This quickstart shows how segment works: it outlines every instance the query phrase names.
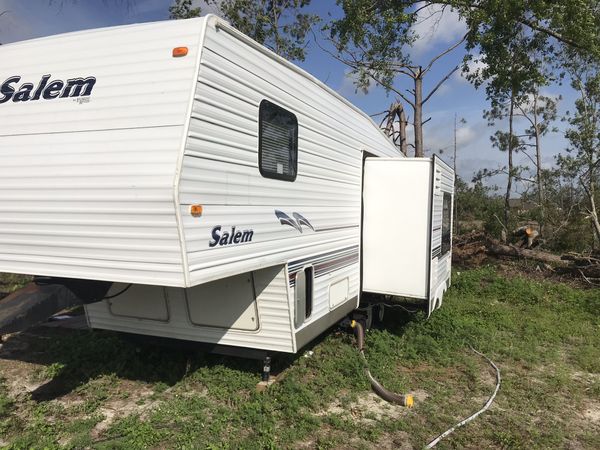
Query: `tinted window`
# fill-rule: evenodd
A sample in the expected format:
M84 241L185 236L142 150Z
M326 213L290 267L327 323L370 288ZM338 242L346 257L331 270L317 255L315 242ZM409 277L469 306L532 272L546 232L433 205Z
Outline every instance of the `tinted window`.
M451 218L452 202L452 198L451 194L445 192L443 195L442 227L442 246L441 251L442 255L447 253L450 249L451 245Z
M261 174L265 177L291 181L295 180L297 173L298 135L298 123L295 115L288 111L264 99L259 106L259 167Z

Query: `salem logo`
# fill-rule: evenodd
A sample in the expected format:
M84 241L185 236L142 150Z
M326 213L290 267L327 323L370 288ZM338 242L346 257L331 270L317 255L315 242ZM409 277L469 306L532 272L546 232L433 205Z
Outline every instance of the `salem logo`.
M21 81L21 76L12 76L5 80L0 87L0 105L9 101L16 102L36 101L42 99L50 100L57 98L65 98L86 97L90 96L96 82L96 78L94 77L68 79L66 82L62 80L54 80L50 81L51 75L49 74L43 76L36 86L32 83L27 82L20 85L16 85Z
M230 233L226 231L222 233L221 230L221 225L213 227L212 232L212 239L209 243L209 247L214 247L218 245L222 246L247 242L251 242L253 237L253 230L236 231L236 227L232 227Z
M294 228L301 233L303 232L302 225L307 227L314 231L314 228L307 219L300 214L296 212L292 213L293 218L290 217L285 213L279 210L275 210L275 214L277 218L279 218L281 225L288 225Z

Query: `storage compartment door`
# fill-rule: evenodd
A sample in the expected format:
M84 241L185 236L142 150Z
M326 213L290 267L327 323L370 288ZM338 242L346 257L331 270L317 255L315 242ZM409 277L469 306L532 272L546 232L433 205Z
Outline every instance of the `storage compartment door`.
M431 180L431 160L427 158L366 158L364 167L362 248L363 254L363 291L415 298L427 300L429 292L430 238Z

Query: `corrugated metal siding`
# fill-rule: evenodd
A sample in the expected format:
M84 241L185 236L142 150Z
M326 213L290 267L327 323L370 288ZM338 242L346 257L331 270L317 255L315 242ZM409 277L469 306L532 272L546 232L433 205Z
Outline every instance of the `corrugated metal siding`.
M224 345L270 350L270 351L295 352L290 322L290 306L288 302L286 272L284 267L278 266L253 272L259 318L259 329L255 331L246 331L193 325L190 321L185 296L185 290L178 288L167 288L167 297L169 312L169 322L164 322L111 315L107 302L103 302L87 305L86 310L92 327L134 333L159 336ZM163 289L157 285L156 289Z
M369 120L313 81L292 70L284 64L265 55L228 32L216 31L213 24L207 28L188 141L186 148L179 191L192 285L260 266L283 263L311 252L320 252L351 245L358 245L361 201L362 149L380 155L397 153L390 143ZM295 114L299 124L298 176L293 183L261 177L258 167L258 118L259 104L265 98ZM212 228L218 225L226 229L236 226L236 230L250 229L254 231L252 242L239 245L209 247ZM291 216L294 211L310 220L316 231L304 228L302 233L289 226L281 225L275 213L276 208ZM200 203L205 207L202 218L191 218L186 208L192 203Z
M184 285L181 247L176 218L173 185L193 83L201 20L181 23L166 22L78 32L0 47L0 81L18 74L23 82L38 83L43 74L52 74L51 80L95 76L96 82L91 95L80 103L76 97L0 104L0 271L130 282L147 284ZM186 58L171 58L172 47L187 45L190 51Z
M0 271L145 283L182 284L181 253L175 218L171 187L177 155L172 146L181 137L182 127L68 134L64 133L23 137L0 137Z

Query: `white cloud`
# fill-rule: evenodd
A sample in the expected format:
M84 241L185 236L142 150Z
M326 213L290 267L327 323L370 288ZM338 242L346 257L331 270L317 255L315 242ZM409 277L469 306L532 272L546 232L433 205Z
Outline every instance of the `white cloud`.
M356 74L352 73L350 69L345 69L340 85L337 89L337 92L341 95L347 98L350 98L354 96L361 96L366 95L361 89L357 91L356 84L355 84L358 79Z
M411 52L417 56L426 52L439 46L456 43L467 31L466 24L460 18L457 12L450 8L437 5L433 5L425 8L418 13L417 23L415 24L414 29L418 37L411 48Z
M456 136L457 146L467 146L471 144L478 137L476 132L473 127L466 125L468 126L458 127L457 129Z

